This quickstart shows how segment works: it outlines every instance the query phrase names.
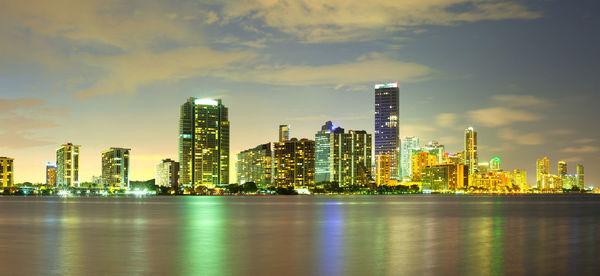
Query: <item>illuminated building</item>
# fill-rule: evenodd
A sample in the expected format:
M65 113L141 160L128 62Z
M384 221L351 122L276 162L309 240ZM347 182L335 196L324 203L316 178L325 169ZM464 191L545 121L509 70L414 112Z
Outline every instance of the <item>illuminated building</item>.
M487 174L490 170L490 164L486 162L481 162L483 163L478 163L477 166L478 170L477 173L482 174Z
M543 190L548 190L557 191L562 190L563 186L563 180L560 176L554 175L547 175L545 176L546 180L544 182L544 186Z
M444 154L442 162L444 163L463 164L463 160L464 152L458 152L460 153L450 154Z
M105 187L123 189L129 188L129 176L130 154L130 149L124 148L118 148L112 147L108 150L102 152L102 182Z
M418 152L418 153L412 156L411 159L411 171L412 169L411 175L413 180L421 180L423 169L429 166L432 166L437 163L437 159L436 155L430 154L427 152Z
M400 156L401 170L402 177L411 177L411 164L412 150L420 147L419 137L412 137L404 137L401 143L401 152Z
M513 182L516 186L521 187L527 185L527 176L526 171L515 169L512 176L513 176Z
M502 192L506 192L512 186L512 182L510 172L493 171L486 173L482 173L474 175L469 175L469 187L481 189L485 191Z
M462 189L466 187L467 172L465 169L465 165L461 164L444 163L442 164L437 164L423 168L422 179L422 188L434 191L441 191Z
M378 155L380 156L376 156L376 185L379 186L386 186L390 185L391 178L390 177L390 156L388 155Z
M562 178L566 177L568 173L567 164L565 161L559 161L558 164L558 170L557 175Z
M396 83L382 84L375 85L375 156L382 155L390 155L390 172L392 180L400 177L399 154L400 145L399 134L399 89L397 81Z
M471 126L465 130L464 151L464 164L468 167L469 175L475 175L478 171L477 164L478 166L478 161L477 138L477 133Z
M63 145L57 149L57 163L56 161L57 169L57 186L66 187L66 186L73 187L78 187L80 183L79 180L79 160L80 146L69 143Z
M0 183L2 187L9 187L14 185L14 159L7 157L0 157Z
M290 129L289 125L280 125L279 128L279 142L284 142L290 139L289 138Z
M538 189L547 189L548 187L545 182L546 182L547 177L545 177L549 175L549 160L546 156L542 158L538 159L536 165L536 181Z
M229 169L230 125L228 119L228 109L219 100L188 98L186 102L182 105L180 110L179 131L179 152L180 174L180 184L184 187L189 187L194 188L198 186L205 186L211 188L223 184L229 184Z
M267 143L258 146L254 148L243 151L237 154L237 161L236 165L238 182L241 184L248 182L253 182L260 187L271 185L272 181L272 171L273 167L272 162L272 148L271 143Z
M315 135L315 183L319 183L324 181L337 183L341 186L357 185L362 186L369 184L371 177L371 167L372 137L364 131L355 131L351 130L345 133L343 128L338 127L334 128L331 122L329 121L322 126L322 130Z
M48 162L47 161L46 168L46 185L52 186L56 185L57 169L57 168L56 164Z
M489 169L492 171L500 171L501 169L501 159L499 157L495 157L491 159L489 163Z
M438 162L442 161L445 155L445 146L440 144L436 141L430 141L423 147L422 148L423 151L426 151L432 154L436 155Z
M285 187L293 186L294 187L311 186L314 184L315 160L315 141L304 139L299 140L295 138L290 139L289 141L274 143L273 148L274 176L273 181L276 186Z
M580 189L584 189L585 188L584 183L584 166L580 164L578 164L576 168L576 172L577 184Z
M168 187L178 189L179 173L179 163L171 159L163 159L160 163L155 166L155 185L162 187Z
M577 183L577 179L575 176L571 175L567 175L562 178L563 182L563 189L567 189L568 190L578 186Z

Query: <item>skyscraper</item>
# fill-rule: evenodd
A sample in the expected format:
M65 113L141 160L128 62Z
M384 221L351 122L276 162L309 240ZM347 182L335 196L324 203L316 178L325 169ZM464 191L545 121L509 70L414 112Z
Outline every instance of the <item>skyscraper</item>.
M314 184L315 160L315 142L307 139L300 139L293 138L284 142L273 143L274 174L273 181L276 186L285 187L298 187L311 186Z
M230 124L228 120L228 110L219 100L188 98L186 102L182 105L180 110L179 131L179 152L180 174L180 182L183 187L187 187L194 188L198 186L214 187L221 184L229 184L229 166Z
M513 183L520 188L525 186L526 184L527 186L527 176L526 171L521 170L519 169L515 169L512 176L513 178Z
M254 148L243 151L237 154L237 161L236 165L237 173L237 179L240 184L243 184L247 182L254 182L257 186L262 187L268 186L272 184L272 171L273 167L272 152L272 147L271 143L267 143L258 146Z
M290 129L289 125L280 125L279 128L279 142L284 142L290 139L289 138Z
M316 133L315 138L315 183L328 182L333 181L332 178L333 165L332 158L332 134L334 127L331 121L327 121L322 127L321 130Z
M102 182L105 187L123 189L129 188L129 181L130 149L126 148L120 148L112 147L102 153Z
M473 175L477 173L478 169L477 167L478 163L477 139L477 133L471 126L465 130L464 151L464 164L468 167L469 175Z
M563 179L567 176L568 173L567 164L565 161L559 161L558 164L558 170L557 175Z
M549 160L546 156L542 158L538 159L536 165L536 181L538 189L544 189L549 188L546 182L547 182L548 177L549 173Z
M161 187L165 187L177 189L178 188L179 172L179 163L171 159L163 159L160 163L155 166L155 185Z
M584 183L584 166L580 164L578 164L576 168L576 174L577 184L580 189L584 189L585 188Z
M489 163L489 169L492 171L497 171L501 170L501 159L499 157L495 157L491 159Z
M14 159L7 157L0 157L0 186L3 187L9 187L14 185Z
M401 162L401 173L402 177L411 177L411 164L412 150L420 147L419 137L411 136L413 137L404 137L401 143L401 152L400 156Z
M48 162L47 161L46 168L46 185L52 186L56 185L57 169L57 168L56 164Z
M398 83L379 84L375 85L375 156L382 155L390 155L390 168L391 178L396 179L400 177L400 167L399 152L400 148L399 129L399 90Z
M57 159L56 163L57 167L57 186L67 187L78 187L80 183L79 180L79 161L80 145L73 145L72 143L63 144L58 150L57 148Z
M419 152L416 154L412 155L411 160L411 176L413 180L421 180L422 176L423 169L427 167L432 166L437 163L437 156L433 154L429 154L428 152Z
M376 156L376 185L379 186L386 186L390 184L391 183L390 176L390 156L388 155L380 155Z

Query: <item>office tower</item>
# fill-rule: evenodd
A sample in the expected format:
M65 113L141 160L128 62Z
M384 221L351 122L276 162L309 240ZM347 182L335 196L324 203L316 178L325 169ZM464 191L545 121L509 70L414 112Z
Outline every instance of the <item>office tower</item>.
M57 168L56 164L49 162L47 162L46 167L46 185L52 186L56 185Z
M536 165L536 181L538 189L544 189L548 188L546 181L549 174L549 160L546 156L542 158L538 159Z
M80 183L79 180L79 163L80 145L73 145L72 143L63 144L58 150L57 148L57 159L56 163L57 169L57 186L66 187L78 187Z
M526 184L527 186L527 176L526 171L517 169L515 169L513 173L513 184L519 187L524 187Z
M315 141L304 139L299 140L295 138L282 142L274 143L273 150L273 158L274 174L273 181L276 186L283 187L298 187L311 186L314 184L315 162Z
M279 142L284 142L290 139L289 138L290 129L289 125L280 125L279 128Z
M270 142L241 152L237 154L237 161L236 165L237 173L237 179L240 185L249 182L254 182L259 187L265 187L271 185L272 181L272 171L273 167L272 152L272 147Z
M14 159L7 157L0 157L0 181L1 187L10 187L14 185Z
M180 174L180 184L184 187L194 188L198 186L205 186L211 188L221 184L229 184L229 168L230 124L228 120L228 109L219 100L188 98L186 102L182 105L180 110L179 133L179 152Z
M415 149L420 147L419 138L414 136L412 137L404 137L401 143L401 152L400 156L401 162L401 173L402 177L411 177L411 160L412 154L410 150Z
M423 169L429 166L432 166L437 163L437 159L436 155L430 154L427 152L418 152L418 153L412 156L411 159L411 171L412 169L411 175L412 179L417 181L422 179L422 175Z
M584 189L585 188L584 183L584 166L580 164L578 164L576 168L576 173L577 185L580 189Z
M179 163L171 159L164 159L155 166L155 185L162 187L172 188L177 189L178 187L179 175Z
M397 81L396 83L382 84L375 85L375 156L382 155L390 155L390 171L392 180L400 177L400 168L399 151L400 147L399 132L399 89Z
M465 130L464 151L465 152L464 157L464 164L468 167L469 175L475 175L478 171L477 165L478 165L477 137L477 132L471 127L470 127Z
M564 178L566 177L568 173L567 164L565 161L559 161L558 164L558 170L557 175L562 178Z
M130 149L126 148L118 148L112 147L108 150L102 152L102 181L105 186L111 188L125 189L130 187L129 186Z
M390 185L391 182L390 177L390 156L388 155L378 155L380 156L376 156L376 185L379 186L386 186Z
M499 157L495 157L491 159L489 163L489 169L492 171L500 171L501 169L501 159Z
M332 182L333 178L332 171L333 171L332 152L333 133L334 127L331 121L327 121L322 127L320 131L315 134L315 183L318 184L324 182Z
M443 163L423 168L422 181L423 189L427 189L435 191L455 190L466 188L467 171L465 169L465 165L461 164Z
M371 166L372 136L364 131L355 131L351 130L346 133L343 128L338 127L334 129L332 124L329 120L315 136L315 183L326 181L329 182L335 182L342 186L356 185L361 186L368 185L371 180Z

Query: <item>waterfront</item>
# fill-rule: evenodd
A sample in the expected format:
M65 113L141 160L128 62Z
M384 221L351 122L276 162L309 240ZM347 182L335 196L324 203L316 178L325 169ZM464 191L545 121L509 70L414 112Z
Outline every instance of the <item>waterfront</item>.
M600 255L600 197L592 195L480 196L407 195L403 196L306 196L160 197L0 197L0 253L3 257L0 263L6 275L133 275L137 274L178 275L386 275L459 274L463 275L560 274L597 274Z

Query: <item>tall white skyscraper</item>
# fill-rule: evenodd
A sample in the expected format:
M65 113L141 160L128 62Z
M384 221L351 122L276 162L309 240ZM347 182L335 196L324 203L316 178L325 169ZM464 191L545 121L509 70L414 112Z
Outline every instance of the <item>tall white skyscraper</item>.
M401 169L402 177L409 177L411 174L411 150L414 149L419 148L420 145L418 137L413 136L411 137L405 137L401 142Z

